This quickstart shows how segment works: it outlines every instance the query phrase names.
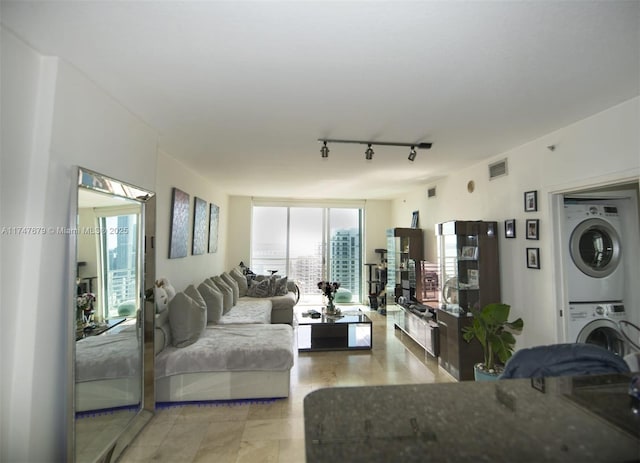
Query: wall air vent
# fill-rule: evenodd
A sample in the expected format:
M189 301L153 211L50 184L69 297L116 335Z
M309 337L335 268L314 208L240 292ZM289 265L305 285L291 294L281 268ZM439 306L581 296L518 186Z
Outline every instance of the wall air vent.
M489 179L491 180L495 179L499 177L508 175L507 158L502 160L498 161L489 165Z
M428 188L427 193L427 197L430 198L435 197L436 195L436 187L431 187L433 188Z

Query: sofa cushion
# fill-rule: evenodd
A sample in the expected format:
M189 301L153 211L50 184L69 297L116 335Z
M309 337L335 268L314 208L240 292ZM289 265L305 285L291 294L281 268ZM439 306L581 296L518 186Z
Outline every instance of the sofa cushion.
M168 346L171 345L171 334L169 320L169 314L168 310L165 310L156 315L155 327L154 342L154 350L156 355L163 350Z
M248 288L248 284L246 276L242 272L237 266L229 272L230 276L234 278L238 284L239 292L239 297L243 297L247 295Z
M224 282L220 276L214 276L210 279L215 285L219 291L221 291L223 295L223 314L225 314L234 306L233 299L233 292L231 288Z
M223 294L208 280L206 280L199 285L197 289L205 301L207 308L207 323L217 323L222 315L223 313Z
M233 294L233 305L235 306L239 297L239 287L235 279L230 276L227 272L223 272L220 276L225 283L230 287L231 287Z
M169 319L171 330L172 345L176 347L185 347L197 341L206 326L207 314L206 304L193 285L191 285L183 292L178 293L171 301L169 305ZM196 295L199 297L192 297Z
M288 278L289 277L285 276L275 280L275 290L273 296L282 296L287 294L288 290L287 283L288 285Z
M264 279L260 281L256 280L252 281L248 289L247 296L254 297L269 297L270 293L270 279Z

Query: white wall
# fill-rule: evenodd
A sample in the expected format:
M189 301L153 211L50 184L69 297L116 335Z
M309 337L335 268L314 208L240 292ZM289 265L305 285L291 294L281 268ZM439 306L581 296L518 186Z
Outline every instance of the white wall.
M250 260L251 227L252 217L252 201L251 197L241 196L230 196L229 199L227 232L229 237L227 241L227 257L226 268L232 268L242 262L249 266Z
M555 267L556 250L552 239L555 225L551 206L554 193L624 181L637 181L640 171L640 148L638 135L640 98L636 98L453 174L437 182L423 186L393 201L393 220L396 226L405 225L413 210L420 210L420 226L425 229L426 242L425 259L436 261L435 224L451 220L494 220L500 223L500 251L502 300L512 306L513 317L522 316L525 322L523 334L518 337L518 348L557 342L560 320L556 292L563 284L562 275ZM488 164L504 158L508 159L509 175L492 181L488 180ZM525 263L525 251L526 247L540 247L541 270L527 269ZM525 240L524 229L526 219L540 219L539 241ZM523 195L528 190L538 190L538 211L525 213ZM517 239L504 239L503 221L516 218ZM436 186L436 198L426 199L426 189ZM467 183L471 180L475 181L475 192L467 192ZM557 145L554 151L547 149L551 145Z
M79 165L154 191L156 166L156 133L71 66L54 58L45 58L3 29L1 43L2 95L2 226L69 227L76 190L75 165ZM69 353L74 344L72 332L75 312L69 278L76 262L72 236L50 232L45 235L2 236L2 408L1 461L66 461L70 451L66 446L70 420L71 360Z
M213 184L197 173L165 153L158 152L156 196L156 235L157 239L156 256L156 278L167 277L177 291L182 291L190 284L198 285L204 279L221 273L228 269L225 265L227 249L227 225L229 213L228 196L219 190L215 188ZM207 202L207 218L209 213L209 203L213 203L219 206L218 248L216 253L206 253L198 255L192 255L194 200L196 196ZM189 194L190 203L189 222L189 240L187 257L169 259L169 246L172 190L173 186Z

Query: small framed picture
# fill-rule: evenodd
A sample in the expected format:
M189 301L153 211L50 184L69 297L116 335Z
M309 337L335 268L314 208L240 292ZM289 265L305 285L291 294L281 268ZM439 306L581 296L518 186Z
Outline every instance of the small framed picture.
M531 240L539 240L539 219L526 219L526 239Z
M515 238L516 236L516 223L515 219L507 219L504 224L505 228L505 238Z
M540 263L539 248L526 248L527 268L536 269L540 269Z
M537 190L532 191L524 192L524 212L532 212L537 211Z
M460 259L463 260L476 260L478 255L478 248L475 246L463 246L461 250Z
M411 228L416 228L418 227L419 217L419 211L413 211L412 216L412 221Z

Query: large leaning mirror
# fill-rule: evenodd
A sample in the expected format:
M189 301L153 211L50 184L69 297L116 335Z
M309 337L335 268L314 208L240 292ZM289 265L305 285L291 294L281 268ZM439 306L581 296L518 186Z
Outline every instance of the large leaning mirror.
M145 288L153 288L155 263L154 247L155 197L153 193L83 168L78 168L77 216L74 232L76 239L76 259L72 277L75 282L75 297L73 311L75 323L74 401L75 405L74 448L75 462L114 461L153 414L153 306L144 300Z

